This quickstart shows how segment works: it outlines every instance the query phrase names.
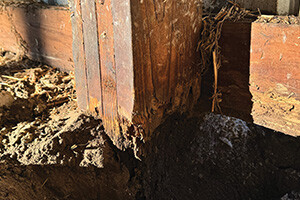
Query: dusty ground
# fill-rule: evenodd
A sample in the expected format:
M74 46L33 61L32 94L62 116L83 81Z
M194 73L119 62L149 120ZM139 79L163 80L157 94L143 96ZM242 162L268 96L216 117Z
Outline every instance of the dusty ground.
M174 114L167 119L153 134L152 140L141 147L142 153L141 161L135 159L131 149L124 152L117 149L106 134L101 121L78 110L76 106L76 93L74 89L73 75L62 72L29 60L23 60L17 63L9 60L4 60L0 70L0 131L1 135L0 158L0 199L30 200L35 199L141 199L191 199L231 199L235 200L244 199L279 199L286 200L299 199L300 183L300 139L289 136L230 117L214 114L201 114L195 117Z

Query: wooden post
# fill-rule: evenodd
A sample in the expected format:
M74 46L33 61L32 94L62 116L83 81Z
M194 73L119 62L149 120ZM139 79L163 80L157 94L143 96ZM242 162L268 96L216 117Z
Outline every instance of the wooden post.
M166 114L174 112L183 112L191 109L198 99L200 94L200 73L199 54L196 50L199 39L202 15L202 8L201 1L186 1L178 0L170 1L156 0L152 1L144 0L99 0L95 1L85 0L71 0L72 25L73 29L73 46L78 104L82 109L97 113L103 121L106 131L116 145L122 149L128 147L131 138L142 134L145 140L151 135L151 131L160 124Z

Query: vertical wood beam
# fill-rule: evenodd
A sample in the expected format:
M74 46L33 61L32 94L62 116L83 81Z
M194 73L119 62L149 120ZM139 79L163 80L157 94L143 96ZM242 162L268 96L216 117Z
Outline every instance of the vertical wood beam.
M112 7L114 30L114 41L115 55L117 84L118 113L121 121L128 121L124 122L129 124L132 122L132 118L135 98L134 93L134 66L133 62L132 31L132 25L131 4L131 0L112 0Z
M87 109L88 107L88 95L87 80L86 71L85 54L83 42L83 27L81 13L81 7L80 0L72 0L71 2L70 0L71 18L72 25L73 43L73 58L75 65L75 71L76 91L78 99L78 106L83 109Z
M102 89L102 93L103 113L102 117L105 129L112 139L114 141L118 141L118 138L120 138L120 133L118 116L117 97L117 84L116 71L114 40L113 18L112 11L112 4L111 0L106 0L104 1L96 1L97 24L98 28L99 46L99 51L101 67ZM121 144L117 145L121 147Z
M83 24L83 37L85 53L85 60L87 72L88 97L89 102L88 106L89 110L98 112L103 114L102 103L103 105L102 98L101 75L100 68L99 46L98 39L97 23L96 18L96 14L95 1L91 0L81 0L81 8Z

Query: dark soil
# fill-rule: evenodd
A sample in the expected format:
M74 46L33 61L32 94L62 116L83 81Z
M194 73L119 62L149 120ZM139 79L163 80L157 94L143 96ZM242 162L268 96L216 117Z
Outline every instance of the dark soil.
M144 187L147 199L260 199L277 199L292 191L299 191L300 187L300 164L299 160L300 152L300 138L296 138L279 133L265 128L250 124L238 119L220 115L212 114L207 114L202 117L190 118L180 115L170 117L162 126L157 129L152 141L146 144L145 151Z

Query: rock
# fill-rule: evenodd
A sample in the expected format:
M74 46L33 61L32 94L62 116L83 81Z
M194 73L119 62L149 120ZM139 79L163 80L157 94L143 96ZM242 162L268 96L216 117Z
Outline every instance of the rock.
M293 191L291 192L286 194L280 199L283 200L299 200L300 198L300 193L295 191Z
M5 91L0 91L0 99L1 99L0 103L0 107L6 106L7 107L11 107L9 106L13 103L14 99L13 95L9 92Z

